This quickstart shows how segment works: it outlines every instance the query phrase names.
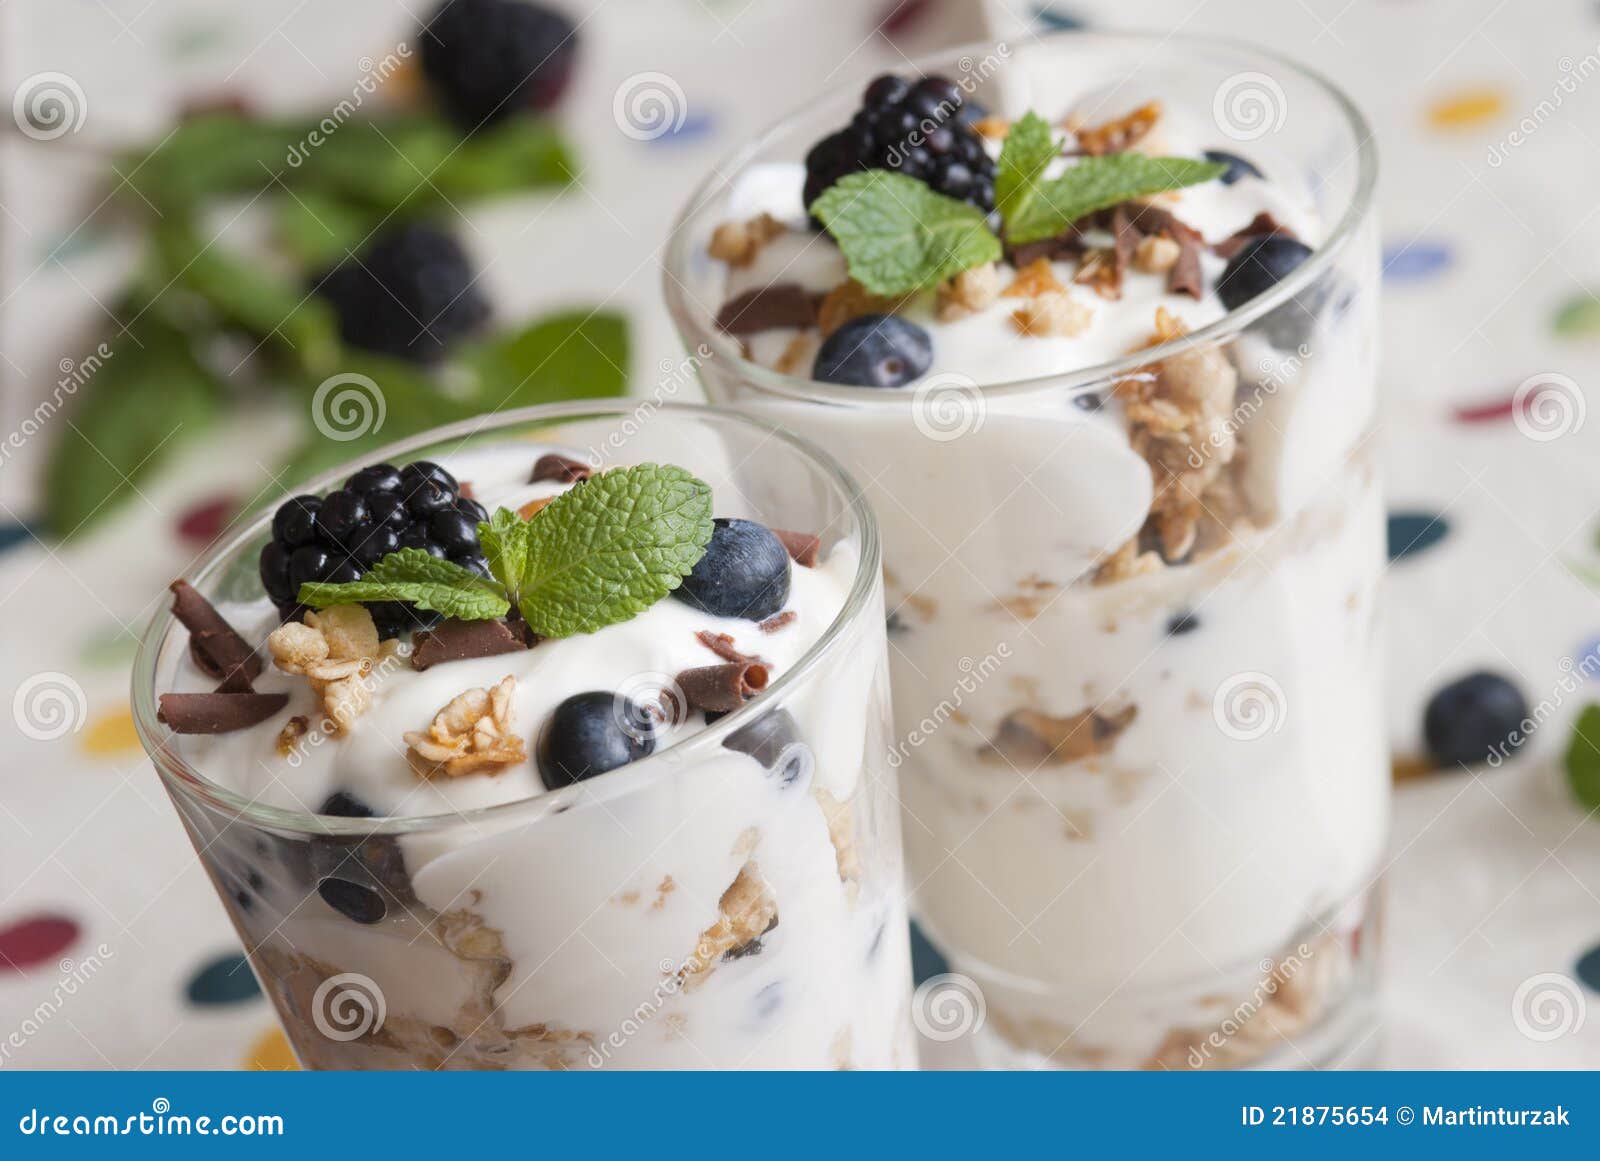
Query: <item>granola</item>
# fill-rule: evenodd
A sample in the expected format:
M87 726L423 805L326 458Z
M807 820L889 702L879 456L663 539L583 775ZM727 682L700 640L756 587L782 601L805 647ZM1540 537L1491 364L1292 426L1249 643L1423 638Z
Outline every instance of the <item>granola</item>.
M338 736L371 705L372 691L369 680L376 663L399 654L399 641L380 641L371 613L362 605L343 605L305 613L303 622L287 621L267 636L267 646L277 667L285 673L305 676L322 703L328 733Z
M409 731L404 735L410 762L419 775L426 778L441 774L453 778L479 772L498 773L506 767L526 760L523 739L513 728L511 700L516 690L515 678L509 675L491 690L472 688L456 696L436 714L426 732Z

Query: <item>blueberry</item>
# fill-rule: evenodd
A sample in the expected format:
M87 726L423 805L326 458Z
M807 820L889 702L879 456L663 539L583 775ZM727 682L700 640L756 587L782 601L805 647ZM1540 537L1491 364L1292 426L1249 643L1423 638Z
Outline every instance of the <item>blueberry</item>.
M355 534L366 525L369 515L365 498L361 493L345 490L337 490L327 496L318 515L318 521L322 532L336 544L352 547L360 540Z
M1523 745L1527 737L1522 723L1528 718L1528 706L1520 690L1506 678L1481 670L1450 683L1437 691L1429 701L1424 714L1424 737L1430 754L1439 765L1472 765L1484 762L1493 754L1505 756Z
M1216 288L1219 298L1227 309L1234 310L1272 289L1312 255L1311 249L1298 241L1279 235L1267 235L1249 243L1228 262L1221 275Z
M752 722L729 735L722 744L727 748L749 755L770 771L786 789L806 777L812 768L814 761L808 749L800 740L798 726L787 710L777 709L762 715Z
M780 611L787 602L790 589L790 557L777 537L764 526L748 520L717 518L707 550L673 595L679 600L713 615L762 621Z
M290 579L290 555L283 545L275 540L263 546L258 559L259 574L264 588L275 603L291 602L295 591Z
M306 495L292 497L278 508L274 515L272 526L274 538L285 547L292 549L312 542L317 536L317 514L323 502L319 497Z
M863 387L897 387L905 385L924 374L932 363L933 354L930 336L923 328L893 315L874 314L859 317L844 324L821 344L811 372L816 381Z
M457 508L449 508L433 514L428 523L428 538L443 547L452 557L458 554L475 554L479 548L476 529L477 521Z
M327 797L318 809L317 814L328 816L351 818L375 818L375 812L355 796L344 791L336 791Z
M1202 154L1207 161L1226 165L1226 169L1219 179L1223 185L1231 185L1246 176L1264 178L1263 174L1253 163L1235 154L1220 150L1207 150Z
M542 728L537 745L537 763L547 789L558 789L628 764L653 752L655 743L650 729L624 728L624 722L643 723L649 722L641 707L629 700L607 691L591 691L570 696L558 705Z
M318 893L327 905L359 924L368 925L381 921L387 913L387 906L381 895L371 888L342 879L327 878L320 881L317 888Z
M359 470L346 481L345 489L368 495L376 493L397 491L401 484L401 471L391 464L375 464Z

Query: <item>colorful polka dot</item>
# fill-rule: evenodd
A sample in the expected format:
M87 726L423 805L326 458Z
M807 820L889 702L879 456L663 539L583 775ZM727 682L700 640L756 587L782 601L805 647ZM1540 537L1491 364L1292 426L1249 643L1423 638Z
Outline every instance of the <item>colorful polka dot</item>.
M1085 27L1085 21L1057 6L1041 5L1035 8L1034 13L1035 22L1043 29L1057 31L1079 30Z
M0 930L0 973L28 970L56 960L74 943L80 934L78 925L74 921L59 914L41 914L26 918Z
M657 145L682 143L704 137L713 132L716 122L715 117L708 113L686 114L681 124L668 126L664 132L646 139L648 143Z
M87 665L99 668L126 668L133 659L137 650L138 641L132 632L119 626L105 631L85 642L79 653L80 660Z
M1461 423L1472 424L1495 422L1510 419L1516 408L1514 398L1508 398L1491 403L1456 408L1453 413L1454 420Z
M1575 972L1579 979L1589 988L1596 991L1600 991L1600 944L1598 944L1579 958L1575 966Z
M1452 251L1444 244L1421 241L1413 241L1392 248L1385 252L1383 260L1383 278L1390 283L1407 283L1424 281L1442 273L1453 263Z
M1572 659L1574 670L1587 675L1595 675L1600 669L1600 637L1596 637L1579 647L1574 653Z
M1552 329L1558 336L1568 338L1600 336L1600 297L1587 293L1568 300L1558 311L1553 321Z
M0 524L0 553L29 542L34 538L31 530L26 524L13 522Z
M103 757L119 755L138 750L140 745L132 714L126 707L97 717L90 722L82 733L80 745L87 754Z
M1428 759L1404 756L1394 756L1391 761L1392 782L1399 783L1420 779L1434 773L1437 767Z
M194 544L207 545L217 538L237 508L237 502L230 497L216 497L196 505L183 512L178 519L176 531L180 538Z
M1477 126L1500 115L1506 106L1505 95L1500 89L1485 86L1460 91L1441 98L1430 105L1427 112L1428 123L1435 129L1452 130Z
M894 37L909 30L924 19L935 6L935 0L892 0L884 9L877 23L878 30L889 36Z
M199 1006L225 1006L252 1000L261 995L259 985L244 956L237 954L230 954L216 957L197 971L186 986L185 995L189 1003Z
M1388 557L1390 561L1398 561L1424 552L1433 547L1446 537L1450 528L1448 520L1441 514L1428 511L1401 511L1390 513L1387 526Z
M243 1069L251 1071L298 1071L300 1067L281 1029L273 1028L261 1035L252 1045L244 1061Z
M913 972L915 981L919 984L929 978L950 972L950 966L945 958L924 934L916 923L912 922L910 926L910 934Z

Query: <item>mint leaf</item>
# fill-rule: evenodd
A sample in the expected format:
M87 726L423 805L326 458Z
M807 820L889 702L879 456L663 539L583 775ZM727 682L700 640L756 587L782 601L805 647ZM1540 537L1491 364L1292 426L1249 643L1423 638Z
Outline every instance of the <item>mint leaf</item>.
M1082 159L1057 178L1035 183L1032 196L1004 219L1007 241L1018 244L1054 237L1085 216L1129 200L1213 180L1227 168L1220 164L1175 157L1151 157L1138 153L1128 152Z
M999 156L995 187L997 208L1003 221L1010 222L1024 217L1048 166L1060 153L1049 123L1031 111L1011 126Z
M983 212L970 204L936 193L920 180L886 170L868 170L843 177L815 200L809 208L841 247L852 278L876 295L898 296L929 287L958 272L1001 257L1001 243L990 230Z
M1600 810L1600 704L1590 704L1581 713L1575 724L1571 741L1565 755L1565 768L1569 784L1575 796L1582 805L1591 811Z
M630 357L628 323L624 316L589 310L570 310L542 317L515 331L496 336L465 349L460 356L464 364L476 373L477 382L471 398L478 413L567 399L613 397L625 394Z
M528 550L528 523L516 513L499 507L487 522L480 522L477 527L480 544L491 573L514 599L521 592L527 572Z
M370 601L402 601L461 620L482 620L503 617L511 606L497 584L453 562L436 558L422 549L408 548L386 555L359 580L347 583L303 583L297 597L300 603L315 608Z
M525 528L526 556L516 598L521 615L533 632L550 638L588 633L635 616L675 589L703 555L712 533L710 487L686 471L671 465L643 464L604 472L553 499Z

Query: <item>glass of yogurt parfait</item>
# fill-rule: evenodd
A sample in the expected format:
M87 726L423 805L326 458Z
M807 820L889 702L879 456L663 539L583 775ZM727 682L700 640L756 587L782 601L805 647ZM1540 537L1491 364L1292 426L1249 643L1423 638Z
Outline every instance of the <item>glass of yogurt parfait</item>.
M1335 1063L1368 1037L1389 774L1381 708L1378 590L1385 536L1371 437L1376 420L1374 150L1362 116L1325 80L1279 58L1208 40L1069 33L1017 45L977 45L826 95L740 151L695 195L669 243L664 288L711 397L816 439L857 473L883 525L897 742L914 914L951 963L984 997L979 1059L1002 1066L1195 1068Z
M140 733L302 1062L312 1068L912 1068L904 883L890 746L880 556L874 520L851 482L823 452L759 422L710 409L621 405L541 407L438 430L319 479L219 547L182 581L147 633L133 678Z

